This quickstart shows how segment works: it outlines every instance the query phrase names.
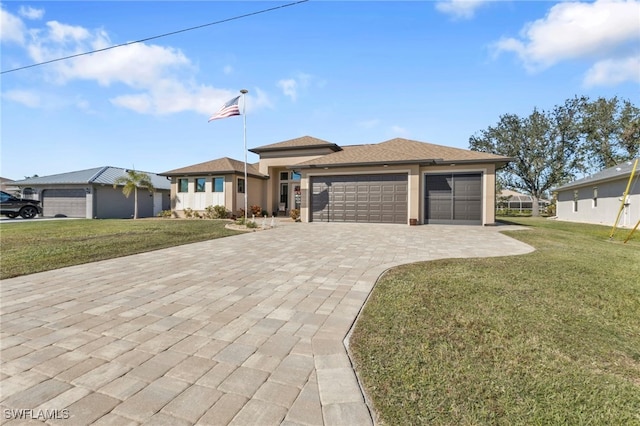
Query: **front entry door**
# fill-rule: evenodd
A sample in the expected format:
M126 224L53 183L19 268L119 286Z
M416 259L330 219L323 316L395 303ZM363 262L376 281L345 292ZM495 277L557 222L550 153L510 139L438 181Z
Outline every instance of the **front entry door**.
M281 207L284 204L285 211L288 211L289 207L289 193L288 191L289 187L288 183L281 183L280 186L280 203Z

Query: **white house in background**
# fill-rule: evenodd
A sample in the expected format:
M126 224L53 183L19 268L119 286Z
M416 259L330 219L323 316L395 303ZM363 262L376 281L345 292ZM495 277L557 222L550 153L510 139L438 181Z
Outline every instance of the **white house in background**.
M635 159L604 170L595 174L575 181L552 190L557 195L557 218L561 220L599 224L613 226L623 201L623 195L628 185ZM639 161L628 193L617 225L623 227L633 227L640 219L640 161Z

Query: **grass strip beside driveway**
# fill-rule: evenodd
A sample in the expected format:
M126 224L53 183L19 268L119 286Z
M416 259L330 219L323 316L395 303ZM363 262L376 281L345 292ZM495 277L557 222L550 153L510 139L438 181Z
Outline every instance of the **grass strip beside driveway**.
M200 220L148 219L133 220L129 219L85 220L35 221L21 223L1 224L0 229L0 279L4 279L79 264L129 255L174 246L234 235L239 233L225 228L228 221L220 220Z
M624 246L621 241L629 230L622 230L613 242L608 239L609 228L530 218L516 220L520 224L531 226L527 231L512 231L509 235L535 247L535 253L514 257L442 260L402 266L387 272L377 284L355 327L350 343L357 370L383 424L475 425L480 424L640 424L640 239L635 237Z

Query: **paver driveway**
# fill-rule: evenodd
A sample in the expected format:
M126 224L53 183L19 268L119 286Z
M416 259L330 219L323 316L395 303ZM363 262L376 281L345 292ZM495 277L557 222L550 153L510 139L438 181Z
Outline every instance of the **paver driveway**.
M2 281L2 336L1 393L2 421L19 415L18 409L35 409L22 416L55 417L50 424L248 424L325 424L342 425L369 424L373 423L343 344L344 339L379 275L388 268L403 263L447 257L500 256L530 252L532 248L498 233L496 228L453 226L417 226L345 224L290 224L268 231L252 233L10 279Z

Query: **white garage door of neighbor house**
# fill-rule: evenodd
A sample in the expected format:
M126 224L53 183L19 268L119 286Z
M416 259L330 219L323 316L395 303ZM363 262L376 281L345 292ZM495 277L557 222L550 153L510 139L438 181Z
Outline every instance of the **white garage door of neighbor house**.
M373 175L316 176L311 178L312 195L311 200L312 221L319 222L351 222L408 224L408 179L407 174L380 174Z
M431 224L465 224L482 225L482 174L454 173L445 174L427 174L425 178L425 217L424 223Z
M67 217L86 218L86 193L84 189L45 189L42 194L42 198L43 216L52 217Z

